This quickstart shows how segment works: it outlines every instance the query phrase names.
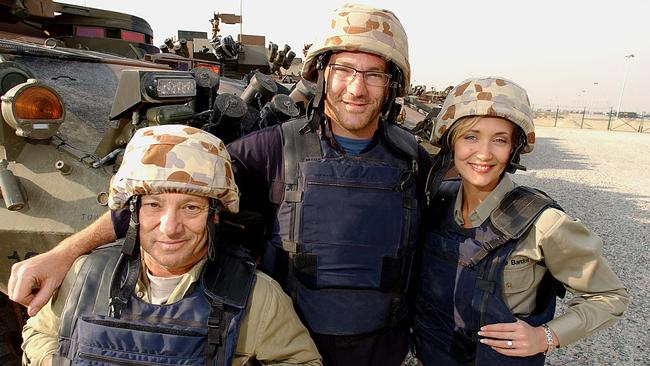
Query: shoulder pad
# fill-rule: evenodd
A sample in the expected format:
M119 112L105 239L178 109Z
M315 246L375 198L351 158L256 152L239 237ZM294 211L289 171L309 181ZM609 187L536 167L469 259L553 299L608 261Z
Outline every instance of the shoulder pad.
M461 182L461 178L456 178L454 179L444 180L441 184L439 191L438 191L441 196L447 198L447 197L455 198L460 188Z
M443 212L446 212L446 208L454 204L459 188L460 190L461 180L459 179L452 179L448 180L445 180L441 182L439 187L431 198L429 205L433 209L429 212L433 220L441 220L440 215L443 215Z
M497 232L502 234L506 237L512 239L519 239L530 227L544 210L551 207L562 210L562 208L551 198L545 193L536 189L524 186L518 186L506 194L500 204L490 215L492 228Z
M213 301L220 301L227 305L240 309L244 309L253 286L255 278L255 264L250 258L239 253L232 253L221 250L218 250L218 258L214 261L208 261L203 270L201 276L201 281L205 290L206 296Z
M308 118L303 117L285 122L281 125L282 131L284 168L285 184L292 185L297 184L298 174L298 163L309 157L322 157L320 142L320 138L317 132L309 132L301 134L300 130L309 122Z
M67 356L70 344L70 337L74 328L79 315L92 313L104 315L108 314L109 293L110 283L122 249L123 239L100 247L86 257L78 273L75 274L73 268L68 272L61 287L68 294L62 310L58 338L59 344L58 354Z

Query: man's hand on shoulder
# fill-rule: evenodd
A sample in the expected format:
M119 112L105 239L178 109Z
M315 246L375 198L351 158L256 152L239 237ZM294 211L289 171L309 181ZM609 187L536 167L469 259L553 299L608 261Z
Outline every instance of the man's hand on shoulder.
M115 240L115 235L110 214L107 212L83 230L63 240L58 246L46 253L41 254L24 261L12 265L11 275L8 284L8 294L11 300L22 304L28 307L28 314L33 317L49 300L60 285L77 257L94 249L99 246Z
M46 253L40 254L24 261L17 263L12 266L11 274L8 285L8 294L10 299L28 307L28 314L33 317L49 300L52 296L54 292L61 284L68 270L72 265L76 258L60 250L52 250Z

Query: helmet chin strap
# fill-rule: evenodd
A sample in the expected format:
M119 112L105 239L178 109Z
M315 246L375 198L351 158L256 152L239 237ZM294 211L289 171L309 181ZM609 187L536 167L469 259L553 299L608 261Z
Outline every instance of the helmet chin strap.
M122 312L125 308L131 295L135 288L138 279L140 275L140 266L141 262L139 236L139 210L141 203L141 195L131 197L129 202L129 206L131 213L131 220L123 244L121 253L111 279L109 298L109 315L116 318L120 318Z
M324 105L323 101L325 93L325 82L324 71L326 60L326 58L330 55L326 53L318 56L316 60L316 68L318 75L314 97L307 107L308 122L298 131L302 135L309 133L315 133L318 129L324 113Z
M520 155L523 149L527 142L525 134L519 129L517 132L517 138L516 145L512 152L510 160L505 170L508 173L512 174L519 170L526 171L527 169L524 165L519 164L520 160Z
M139 211L141 204L141 196L137 195L132 197L129 201L129 209L131 213L131 218L127 232L122 249L122 253L130 257L134 257L139 256Z
M209 208L207 221L206 226L207 226L208 258L210 261L214 261L217 256L218 236L217 238L218 229L218 225L214 221L214 216L219 214L219 207L215 199L210 198L209 203Z
M401 84L403 76L400 69L391 63L392 71L392 76L386 100L384 103L382 110L382 119L387 122L394 123L397 115L398 115L402 107L394 102L396 98Z

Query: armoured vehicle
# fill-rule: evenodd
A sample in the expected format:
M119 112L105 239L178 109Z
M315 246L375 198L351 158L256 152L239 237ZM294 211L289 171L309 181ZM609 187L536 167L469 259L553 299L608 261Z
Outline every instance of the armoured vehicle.
M20 332L24 315L21 307L9 301L5 294L11 266L17 262L48 250L66 237L85 227L106 211L108 181L121 161L122 151L135 129L154 124L183 123L208 130L228 142L251 131L278 123L304 112L304 106L314 93L314 85L303 80L298 81L299 60L286 44L282 49L272 43L266 46L262 37L240 35L237 42L219 35L219 22L236 21L225 14L215 14L211 21L213 28L212 37L166 40L161 54L153 44L151 28L145 20L131 15L58 3L48 0L0 0L0 194L0 348L0 365L19 365ZM411 131L426 114L426 101L408 98L404 99L405 127ZM285 82L297 82L290 93Z
M442 91L431 90L426 92L426 86L420 85L410 87L408 95L398 101L403 105L398 120L400 126L415 135L418 140L429 153L433 155L437 154L439 149L429 143L431 133L435 123L435 119L440 110L445 99L453 87L451 86Z
M144 19L130 15L111 11L55 2L51 0L0 0L0 39L20 39L42 43L43 38L49 39L49 46L64 46L68 48L83 49L109 53L130 58L141 58L147 53L159 53L158 47L153 46L153 33L151 27Z
M237 75L248 72L244 81L221 76L229 68L217 59L186 57L162 53L153 45L151 28L143 19L124 14L57 3L47 0L0 0L0 193L0 348L0 365L19 365L20 331L24 317L22 308L8 300L6 293L11 266L17 262L48 250L66 237L83 228L106 211L108 182L120 162L122 151L135 129L152 124L182 123L209 130L227 142L248 132L297 116L300 111L293 99L308 99L311 89L303 83L288 97L288 90L263 73L242 68ZM260 64L271 70L273 65L265 58Z
M234 25L241 23L241 16L233 14L215 13L209 21L211 25L211 35L208 39L208 32L178 30L178 38L166 38L160 48L164 55L157 56L174 55L202 61L221 64L220 74L227 77L240 78L253 71L258 71L265 74L270 74L277 80L283 83L294 84L300 80L300 73L302 61L287 43L281 50L278 45L271 42L266 47L266 38L261 35L239 34L236 41L231 35L223 35L220 28L222 24Z
M46 1L0 1L0 107L4 113L0 113L0 190L2 197L0 207L0 365L19 365L20 332L24 315L22 308L9 301L6 296L8 275L12 264L48 249L105 211L105 207L98 203L111 172L110 166L91 167L95 146L108 129L108 116L121 70L131 68L155 70L169 69L169 67L135 60L139 55L157 50L151 43L152 30L144 20L124 14L89 9ZM104 23L106 17L113 20Z

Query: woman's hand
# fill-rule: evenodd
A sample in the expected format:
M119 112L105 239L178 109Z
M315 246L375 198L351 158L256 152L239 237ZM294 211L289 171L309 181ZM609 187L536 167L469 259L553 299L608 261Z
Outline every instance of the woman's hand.
M533 327L521 320L517 319L517 321L512 323L498 323L483 326L477 335L483 337L480 342L489 346L497 352L509 356L521 357L534 355L546 351L548 347L544 330L542 327ZM553 335L554 341L554 345L558 345L555 335Z

